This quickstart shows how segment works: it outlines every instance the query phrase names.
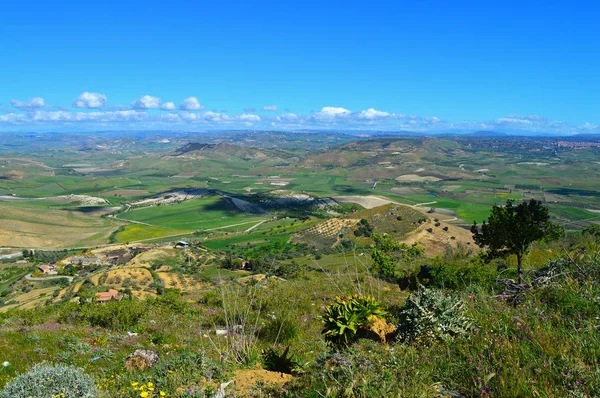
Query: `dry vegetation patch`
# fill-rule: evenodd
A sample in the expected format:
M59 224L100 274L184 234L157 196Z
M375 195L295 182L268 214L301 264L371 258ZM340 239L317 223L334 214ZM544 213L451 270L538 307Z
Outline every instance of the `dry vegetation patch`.
M183 291L194 291L199 290L203 288L203 284L190 276L178 273L166 272L157 272L158 277L163 280L165 288L174 288L179 289Z
M472 233L467 229L444 222L439 222L439 226L435 226L436 222L432 216L428 221L422 224L414 231L408 234L402 241L408 244L419 243L425 250L425 254L430 257L443 254L448 246L455 248L459 245L464 245L474 251L479 251L472 238Z
M251 389L255 389L257 384L258 383L271 386L282 386L286 383L292 380L292 376L288 374L278 372L274 372L262 369L243 369L236 372L234 378L233 377L235 388L243 394Z

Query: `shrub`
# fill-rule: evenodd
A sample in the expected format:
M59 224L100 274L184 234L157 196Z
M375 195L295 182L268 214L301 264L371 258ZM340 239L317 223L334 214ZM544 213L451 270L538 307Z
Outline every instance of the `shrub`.
M135 327L146 313L143 303L138 301L123 300L118 302L114 301L103 304L89 303L82 307L81 316L88 321L90 325L116 330L128 330Z
M408 298L399 316L400 320L398 327L397 341L401 343L407 343L437 340L449 340L459 335L466 335L472 328L472 322L465 314L465 305L462 300L454 296L447 295L440 291L428 289L422 286Z
M445 263L432 267L430 272L429 285L433 287L452 289L464 289L473 285L477 285L483 288L491 290L498 290L498 285L495 280L498 276L498 272L494 267L477 264L478 263L456 262L446 261Z
M299 333L299 327L297 319L291 317L287 317L281 320L277 318L273 318L267 321L263 327L259 330L259 337L263 340L269 342L279 342L284 343L294 339Z
M323 315L319 318L325 323L322 331L328 344L339 347L347 345L358 337L360 331L364 334L369 333L371 324L383 319L386 314L380 303L370 296L358 295L354 295L346 298L336 297L335 302L326 308Z
M28 372L20 375L8 383L0 393L0 398L27 398L31 397L48 398L56 396L68 398L92 398L97 396L97 390L93 379L84 373L82 369L64 365L37 364Z

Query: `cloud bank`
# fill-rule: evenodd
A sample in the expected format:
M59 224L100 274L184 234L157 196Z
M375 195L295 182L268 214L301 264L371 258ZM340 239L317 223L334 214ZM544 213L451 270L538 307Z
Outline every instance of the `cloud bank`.
M535 115L509 115L486 121L462 121L458 122L443 120L435 116L424 116L396 113L371 107L358 111L335 105L324 106L319 110L303 114L289 112L277 113L279 108L275 105L268 105L261 108L266 114L258 116L255 108L245 108L242 114L229 114L224 111L207 111L197 98L192 96L185 98L177 108L175 102L162 102L160 98L152 95L142 95L128 105L108 104L107 95L94 92L84 92L73 101L72 108L61 106L48 106L43 97L34 97L27 100L11 99L11 107L0 111L0 131L8 131L19 129L39 130L66 129L76 131L81 128L102 130L123 128L132 129L242 129L251 128L258 129L303 130L373 131L458 132L485 130L504 132L532 132L568 135L578 133L600 134L600 126L592 123L571 124Z

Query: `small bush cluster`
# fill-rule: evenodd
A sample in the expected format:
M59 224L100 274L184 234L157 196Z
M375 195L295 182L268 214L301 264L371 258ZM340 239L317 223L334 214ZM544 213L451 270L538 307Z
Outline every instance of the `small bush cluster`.
M408 298L400 314L400 320L397 330L397 341L401 343L407 343L437 340L449 340L460 335L466 335L472 328L472 321L465 315L465 303L460 299L437 290L432 290L422 287Z
M37 364L28 372L20 375L8 383L0 393L0 398L28 398L32 397L43 398L51 398L55 397L68 398L95 398L97 394L96 386L93 379L85 374L82 369L64 365Z

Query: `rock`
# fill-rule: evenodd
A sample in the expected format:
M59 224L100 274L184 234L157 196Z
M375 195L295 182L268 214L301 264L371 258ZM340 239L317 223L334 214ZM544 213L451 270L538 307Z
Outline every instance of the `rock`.
M159 359L158 355L155 351L147 350L140 350L138 349L128 356L125 362L125 366L127 370L143 370L147 368L150 368L156 365Z

